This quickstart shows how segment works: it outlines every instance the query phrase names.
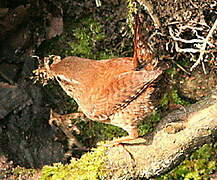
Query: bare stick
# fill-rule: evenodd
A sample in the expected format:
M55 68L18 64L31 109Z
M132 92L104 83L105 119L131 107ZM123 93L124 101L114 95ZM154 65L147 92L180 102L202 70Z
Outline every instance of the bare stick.
M137 0L137 2L141 5L143 5L146 9L148 13L151 17L153 21L155 27L159 28L161 25L160 21L159 20L156 15L155 15L153 11L153 7L151 3L150 3L146 0Z
M204 55L207 44L213 33L217 26L217 19L216 19L214 24L210 30L204 42L203 43L201 48L200 49L201 51L199 57L192 67L190 69L191 72L196 66L197 68L197 66L203 59L203 55ZM207 73L205 72L204 72L205 74Z

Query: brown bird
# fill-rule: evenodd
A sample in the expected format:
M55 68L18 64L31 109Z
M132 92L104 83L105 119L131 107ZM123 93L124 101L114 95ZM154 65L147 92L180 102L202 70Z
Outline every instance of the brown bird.
M79 107L86 116L92 120L114 125L120 127L128 132L129 136L120 139L120 141L129 140L138 138L138 131L137 126L138 122L149 114L154 108L152 102L151 97L155 89L153 86L154 81L162 74L162 70L158 69L149 71L142 69L135 71L133 58L128 57L104 60L94 60L76 57L68 57L62 60L55 60L52 65L46 67L47 75L55 78L66 93L78 103Z

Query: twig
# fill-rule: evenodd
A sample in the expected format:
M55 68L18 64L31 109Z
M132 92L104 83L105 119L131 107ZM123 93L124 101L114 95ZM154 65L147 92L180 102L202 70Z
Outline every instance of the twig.
M178 66L181 70L190 75L190 73L183 67L172 59L172 62Z
M186 48L182 49L184 48L179 48L178 44L179 43L175 42L175 48L177 52L184 53L197 53L202 51L200 49L190 48ZM211 51L208 51L204 50L204 53L209 52Z
M100 0L95 0L97 8L98 6L99 8L102 4Z
M193 43L204 43L204 39L192 39L188 40L180 38L175 37L174 35L171 27L169 27L169 33L173 40L178 41L185 43L190 43L188 44Z
M206 72L205 65L203 61L204 55L205 53L209 53L211 52L210 50L206 50L207 46L213 47L214 45L209 40L213 34L213 33L217 26L217 19L209 31L206 37L199 36L197 31L201 31L203 28L198 29L198 27L190 26L189 24L179 27L178 26L178 30L175 35L172 27L167 28L169 29L169 33L171 37L175 42L174 41L175 46L175 50L178 52L185 53L199 53L199 56L197 60L193 60L195 61L194 65L190 68L190 72L191 71L201 62L204 73L206 74ZM198 39L193 39L187 40L189 39L184 39L178 36L183 32L184 29L191 29ZM194 48L183 48L183 49L179 47L178 42L181 42L187 44L192 44L196 47ZM202 25L207 27L207 25L206 24L202 24Z
M205 65L203 60L202 62L201 60L202 66L202 67L204 74L207 74L206 71Z
M148 13L152 19L155 27L158 28L162 25L161 24L158 18L154 13L153 9L153 5L146 0L137 0L137 1L140 5L144 6Z
M203 56L205 52L206 47L209 40L209 37L210 39L212 35L217 26L217 20L216 18L214 25L213 25L205 39L205 40L202 45L200 51L201 49L199 57L192 67L190 69L191 72L196 66L197 68L197 66L201 61L202 63L203 57ZM204 72L205 74L207 73L205 72Z

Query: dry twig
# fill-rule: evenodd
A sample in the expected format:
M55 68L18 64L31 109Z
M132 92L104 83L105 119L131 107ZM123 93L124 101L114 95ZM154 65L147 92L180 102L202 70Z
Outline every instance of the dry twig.
M196 68L201 62L204 73L206 74L206 72L204 62L204 54L207 53L207 54L213 52L209 50L208 51L207 47L214 47L214 43L213 45L210 41L210 39L214 33L215 30L217 26L217 20L216 20L205 38L204 37L199 35L198 31L202 31L201 32L206 28L208 27L205 23L201 24L200 22L198 23L193 21L188 23L189 24L177 27L179 31L174 32L174 31L170 25L169 29L169 33L174 42L176 52L185 53L190 53L192 57L191 60L195 61L195 62L191 68L190 69L191 72L194 68ZM189 39L184 39L181 37L180 36L186 29L190 29L197 38ZM180 48L178 44L178 42L184 43L187 44L193 44L191 45L195 48ZM199 53L199 56L196 61L195 58L196 59L194 55L192 55L196 53ZM171 25L177 24L180 25L178 22L175 22L170 24ZM200 25L198 28L197 25Z
M205 52L206 46L207 48L207 43L208 43L210 38L212 37L213 33L217 26L217 19L216 19L214 24L210 30L203 43L200 49L201 50L200 53L199 57L192 67L190 68L191 72L196 66L197 68L197 66L200 62L204 62L203 61L203 56ZM205 75L206 74L205 70L203 66L204 71ZM204 66L203 63L202 63L202 67L203 65Z

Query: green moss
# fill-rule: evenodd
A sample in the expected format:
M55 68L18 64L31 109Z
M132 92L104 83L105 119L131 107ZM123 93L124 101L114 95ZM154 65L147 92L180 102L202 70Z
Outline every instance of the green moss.
M159 121L160 121L161 117L159 112L158 111L154 111L150 116L146 118L142 121L140 122L138 126L139 128L139 132L140 136L143 136L147 134L148 133L152 132L154 129L154 128Z
M120 128L115 126L98 122L92 121L82 121L78 119L79 120L71 120L73 121L72 124L75 124L81 132L79 135L76 135L79 141L83 143L85 146L92 147L96 145L98 141L111 140L115 137L127 136L127 132Z
M177 68L175 67L174 67L167 69L166 72L170 77L172 79L176 78L175 77L178 73Z
M183 106L188 105L190 104L190 103L181 98L178 93L178 90L174 88L171 92L171 98L175 104L185 105Z
M188 180L192 179L197 180L206 180L210 179L209 175L217 171L217 143L213 144L206 144L204 145L190 156L189 158L184 161L176 168L169 173L165 175L158 178L157 179L166 179L170 180L177 179L183 180L181 179Z
M47 56L53 54L57 54L61 56L62 57L71 56L75 56L88 58L95 59L107 59L115 56L112 52L112 50L107 47L107 49L103 49L101 46L105 40L107 38L105 34L105 30L100 22L94 19L94 17L85 17L83 18L72 22L68 25L65 33L60 36L44 42L41 46L38 53L39 54L43 56Z
M78 25L81 27L77 27L77 28L73 30L73 34L75 38L75 40L71 42L68 42L68 43L71 48L71 49L70 53L74 55L74 56L78 56L82 57L82 56L94 59L98 58L99 54L102 54L98 52L94 52L94 48L96 47L97 43L98 42L103 40L104 38L105 40L105 35L101 24L93 19L93 18L88 17L81 20L81 24Z
M162 107L167 107L170 101L169 97L169 93L165 93L162 98L160 104Z
M185 106L190 104L192 103L188 101L184 98L180 96L177 86L177 79L181 77L182 77L180 71L178 71L177 67L174 66L169 69L166 70L166 75L167 73L169 80L170 78L170 87L168 87L166 92L164 94L160 102L161 107L166 108L170 105L173 104L171 105L177 104Z
M166 107L170 104L177 104L185 106L190 104L191 103L187 101L182 98L181 97L178 92L178 91L174 86L171 90L164 94L161 100L160 105L165 108Z
M107 148L103 146L93 149L93 151L85 154L79 159L72 159L70 163L65 165L61 164L62 163L57 163L52 166L44 166L42 170L42 175L40 179L41 180L68 180L72 179L83 180L96 180L103 176L108 172L105 168L106 159L106 155L105 153Z

